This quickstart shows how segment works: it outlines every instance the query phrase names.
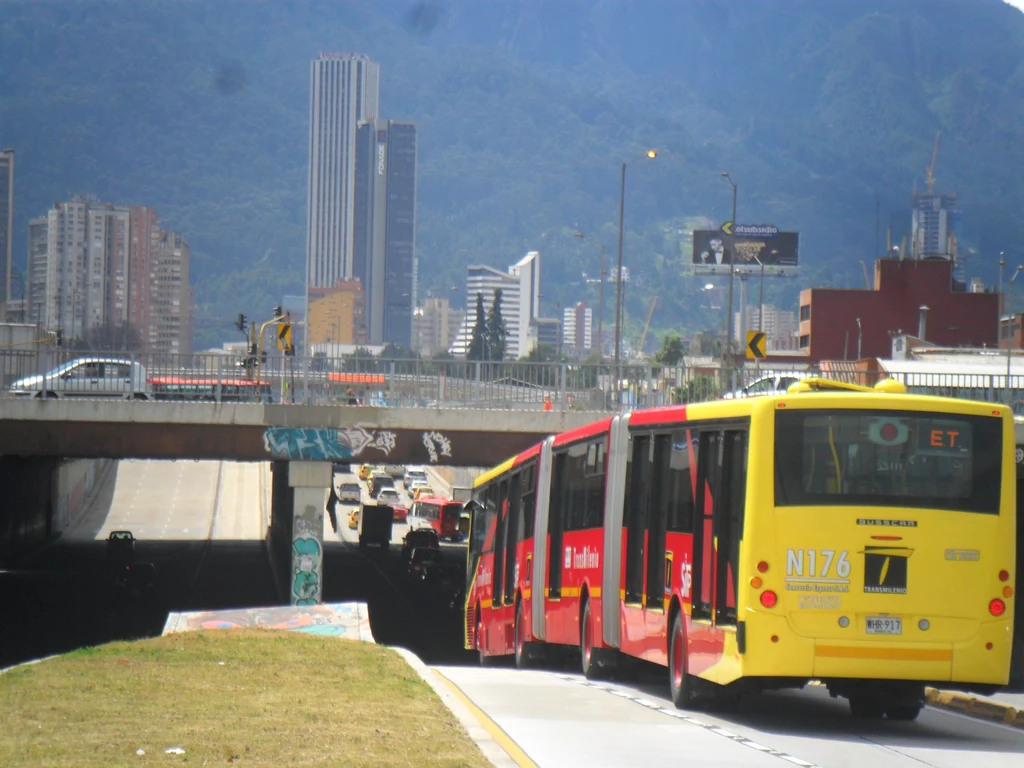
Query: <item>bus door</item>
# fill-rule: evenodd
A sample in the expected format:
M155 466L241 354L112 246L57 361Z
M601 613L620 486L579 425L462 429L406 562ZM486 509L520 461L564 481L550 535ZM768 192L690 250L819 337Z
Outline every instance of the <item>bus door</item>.
M492 488L496 493L495 505L497 512L497 519L494 548L492 602L492 608L501 608L503 597L506 549L506 541L508 521L508 480L503 480Z
M517 545L520 539L520 475L517 471L510 479L508 487L507 522L507 536L503 601L505 605L513 605L517 586L516 581L516 567L518 552Z
M651 639L667 637L665 606L668 567L666 561L666 527L671 486L670 467L673 445L673 434L659 434L654 437L651 467L651 476L647 522L645 609L645 621L647 637ZM660 639L656 647L663 648L668 646Z
M720 625L737 625L737 592L739 573L739 552L743 531L746 478L746 430L726 430L723 434L720 456L720 496L715 508L714 532L717 544L715 602L715 624Z
M746 449L746 431L741 429L701 431L698 464L698 518L694 539L694 587L693 618L713 621L717 625L735 625L739 554L745 496Z
M462 506L460 503L449 503L442 506L440 512L440 527L439 532L441 538L455 539L458 535Z
M565 567L563 536L565 525L565 512L568 501L568 484L567 480L568 460L568 453L564 451L553 455L551 487L548 515L548 581L546 590L545 621L546 641L551 642L564 642L566 633L566 617L562 609L563 572Z
M626 539L623 618L625 622L624 636L621 640L623 649L638 655L643 655L645 648L634 644L646 637L643 613L646 539L651 468L651 439L649 434L633 434L628 454L624 491L623 517Z

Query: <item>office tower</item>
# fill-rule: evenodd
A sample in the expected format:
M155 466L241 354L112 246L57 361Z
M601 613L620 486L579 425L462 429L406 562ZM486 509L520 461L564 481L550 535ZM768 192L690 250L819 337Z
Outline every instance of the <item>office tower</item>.
M915 258L942 256L949 258L957 255L956 243L960 235L962 213L958 207L956 195L920 194L913 197L912 224L912 253Z
M478 265L469 267L466 292L466 314L451 351L453 355L466 356L476 319L476 294L482 295L486 312L489 312L494 300L495 289L502 289L501 311L507 330L506 358L515 359L526 355L530 350L530 325L538 318L540 253L532 250L521 260L509 268L507 274L488 266Z
M175 354L190 354L192 350L193 316L193 298L189 283L190 248L180 235L167 231L157 231L147 273L140 274L137 291L145 297L142 303L147 309L141 319L140 335L147 352Z
M577 353L589 352L592 347L592 309L586 306L584 302L580 302L574 306L563 309L563 352L573 351Z
M13 274L13 219L14 197L14 149L5 149L0 152L0 282L0 322L6 321L7 309L13 299L11 286Z
M324 53L310 64L310 117L307 216L306 287L329 288L340 278L353 277L354 184L357 128L364 121L374 120L378 115L379 67L362 53Z
M129 206L129 240L128 263L126 271L127 288L126 295L128 325L145 345L149 337L149 318L153 308L151 291L147 290L153 266L154 254L161 235L159 217L154 209L142 206Z
M456 337L464 316L463 312L451 308L448 298L427 298L420 307L415 310L413 322L414 334L414 351L427 356L431 356L447 351Z
M353 229L353 275L363 282L366 299L367 323L370 344L394 343L407 349L412 346L412 316L416 293L416 193L417 137L415 123L390 120L385 122L374 120L360 124L356 141L354 222Z
M308 340L310 345L325 344L366 344L365 316L365 295L361 282L355 278L350 279L339 279L331 288L309 288Z

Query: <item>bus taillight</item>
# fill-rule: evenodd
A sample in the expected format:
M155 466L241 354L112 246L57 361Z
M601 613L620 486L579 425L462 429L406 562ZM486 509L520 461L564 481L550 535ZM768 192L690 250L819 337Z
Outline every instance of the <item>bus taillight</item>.
M773 608L777 603L778 598L776 593L770 590L766 590L760 594L760 601L762 605L767 608ZM990 611L992 607L990 603Z
M757 570L761 573L766 573L769 569L769 564L765 561L761 561L757 563Z
M1009 580L1009 572L1005 569L999 571L998 577L1001 582L1005 582Z
M991 600L988 607L990 614L996 617L1002 616L1005 612L1005 603L1000 598L996 598Z

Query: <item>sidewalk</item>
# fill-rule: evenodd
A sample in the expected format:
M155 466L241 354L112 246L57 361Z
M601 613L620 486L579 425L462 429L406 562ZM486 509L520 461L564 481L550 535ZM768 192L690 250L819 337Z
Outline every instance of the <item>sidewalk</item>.
M934 706L957 711L969 716L1002 723L1024 729L1024 694L999 693L992 696L978 696L967 693L944 691L928 687L926 694L928 703Z

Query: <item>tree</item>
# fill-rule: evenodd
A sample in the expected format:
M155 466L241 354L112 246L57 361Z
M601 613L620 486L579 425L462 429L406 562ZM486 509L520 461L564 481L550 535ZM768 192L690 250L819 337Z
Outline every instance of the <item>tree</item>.
M504 360L507 341L507 327L502 315L501 307L502 291L499 287L494 292L494 298L492 306L487 318L486 331L489 348L488 360L499 361Z
M488 341L486 335L487 325L482 294L477 293L476 300L476 316L471 338L470 344L467 351L466 359L472 361L481 361L487 359L486 348Z
M108 322L87 327L82 334L81 342L77 345L79 349L86 349L94 351L141 351L143 347L142 340L138 328L126 326L124 323Z
M655 362L667 365L677 365L682 359L684 355L684 349L682 340L680 336L675 334L668 334L663 338L661 347L654 356Z
M382 349L378 357L381 359L389 360L418 359L419 355L415 352L392 342L388 342Z

